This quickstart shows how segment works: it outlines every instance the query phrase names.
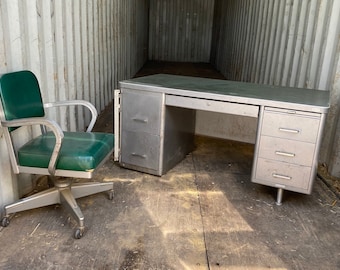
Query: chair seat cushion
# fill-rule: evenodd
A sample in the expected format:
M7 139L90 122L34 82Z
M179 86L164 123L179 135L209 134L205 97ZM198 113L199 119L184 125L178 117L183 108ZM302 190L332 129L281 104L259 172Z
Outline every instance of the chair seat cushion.
M96 132L92 133L80 132L64 132L64 136L60 153L59 158L57 162L56 169L82 171L87 171L95 169L104 158L112 151L114 143L114 134ZM21 166L47 168L52 154L55 143L55 135L51 132L47 132L47 133L39 136L21 147L18 152L18 161Z

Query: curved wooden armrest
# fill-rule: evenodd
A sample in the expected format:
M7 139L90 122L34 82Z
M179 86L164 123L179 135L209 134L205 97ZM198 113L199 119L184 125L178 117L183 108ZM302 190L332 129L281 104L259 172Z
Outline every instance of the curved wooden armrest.
M59 154L62 143L63 137L64 139L64 134L62 130L58 124L54 121L41 117L34 117L32 118L18 119L7 121L3 121L1 122L3 127L14 127L23 126L42 125L48 127L54 134L56 138L56 142L49 162L48 169L48 170L51 175L55 174L56 163L58 159Z
M98 114L96 109L93 105L93 104L87 101L83 100L64 100L66 101L61 101L45 103L44 106L44 108L49 108L61 106L62 106L81 105L86 107L90 110L91 114L91 120L86 132L90 132L93 128L97 118Z

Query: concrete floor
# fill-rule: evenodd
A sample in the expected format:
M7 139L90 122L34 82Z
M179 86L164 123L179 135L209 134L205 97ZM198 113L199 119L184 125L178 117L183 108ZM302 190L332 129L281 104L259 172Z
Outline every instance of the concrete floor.
M76 240L72 237L75 226L61 207L53 206L18 213L12 217L9 227L0 229L0 269L176 269L318 269L340 269L340 209L337 195L321 179L317 178L311 196L285 191L282 206L275 205L276 189L251 183L250 178L253 154L253 145L244 143L201 137L196 137L196 149L174 168L161 178L121 168L110 160L99 170L94 180L113 181L115 193L113 201L108 200L106 194L98 194L77 200L85 216L87 231L83 238ZM108 107L101 115L95 130L112 131L112 107Z

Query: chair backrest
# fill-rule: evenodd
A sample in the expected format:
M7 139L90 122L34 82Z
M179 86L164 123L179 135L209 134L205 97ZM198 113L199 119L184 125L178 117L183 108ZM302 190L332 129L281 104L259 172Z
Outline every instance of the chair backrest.
M12 120L22 118L37 117L41 117L45 116L44 109L38 81L36 77L32 72L28 71L20 71L2 75L0 79L0 99L2 107L5 120Z

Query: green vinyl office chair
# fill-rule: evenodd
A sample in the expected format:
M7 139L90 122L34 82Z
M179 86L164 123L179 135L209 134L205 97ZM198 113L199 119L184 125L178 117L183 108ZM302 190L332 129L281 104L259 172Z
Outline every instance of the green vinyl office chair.
M72 178L91 178L96 168L113 154L114 134L91 132L97 117L97 112L94 106L89 102L77 100L49 103L43 103L37 78L31 71L21 71L5 74L0 77L0 119L14 174L24 173L40 175L47 175L53 184L51 188L20 200L5 207L5 214L1 221L1 225L5 227L9 225L9 214L54 204L63 204L79 224L73 236L78 239L82 237L84 232L84 217L75 199L100 192L109 191L109 198L113 198L113 182L105 182L72 183ZM55 121L50 120L45 117L45 109L58 106L68 106L71 105L83 105L91 111L92 118L86 132L64 132ZM16 150L12 134L18 127L40 125L42 134L32 139Z

